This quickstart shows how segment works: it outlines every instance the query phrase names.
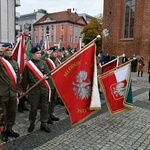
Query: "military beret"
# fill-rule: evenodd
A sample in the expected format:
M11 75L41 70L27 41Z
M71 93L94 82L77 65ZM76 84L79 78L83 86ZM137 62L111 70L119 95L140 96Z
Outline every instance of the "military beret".
M13 48L13 45L10 43L6 43L2 45L2 47L6 47Z
M41 51L41 48L38 46L33 47L30 51L30 53L36 53L37 51Z
M54 46L52 47L50 47L49 50L53 50L54 51L58 49Z

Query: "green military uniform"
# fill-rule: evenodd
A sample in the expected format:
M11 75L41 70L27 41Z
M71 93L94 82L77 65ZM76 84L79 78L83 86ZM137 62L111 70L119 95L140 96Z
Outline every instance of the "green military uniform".
M17 98L17 96L19 84L20 77L19 73L19 69L18 65L16 61L9 57L5 57L5 58L12 66L17 76L18 84L18 86L16 88L13 86L13 82L12 82L8 73L0 59L0 62L0 94L0 107L2 108L4 116L5 123L5 127L4 130L12 130L12 126L14 125L16 116Z
M43 83L41 82L29 92L28 97L29 104L31 105L29 116L29 119L31 123L33 123L35 122L38 108L40 105L41 114L40 112L40 120L43 124L47 122L48 118L48 109L49 99L48 101L49 94L49 90L45 87ZM28 86L31 87L39 81L39 80L32 72L28 67L26 64L22 77L22 80L21 85L23 89L23 91L26 91ZM48 67L45 61L43 60L37 60L31 59L31 60L37 68L41 71L43 75L48 73L50 72Z
M57 121L60 119L58 118L53 115L54 109L54 108L58 102L58 95L55 87L51 78L50 76L50 80L49 84L50 82L51 92L51 100L49 104L49 116L48 123L51 124L53 119L53 121ZM41 59L45 60L48 65L50 72L51 70L51 68L48 62L47 58L50 58L54 63L56 67L60 65L60 61L59 63L58 59L54 58L49 55L46 54L48 53L43 53L43 56L42 54ZM55 48L54 51L56 50Z

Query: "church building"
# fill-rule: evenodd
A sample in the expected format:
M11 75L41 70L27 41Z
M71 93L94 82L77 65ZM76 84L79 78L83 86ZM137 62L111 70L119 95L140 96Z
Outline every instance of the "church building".
M110 54L108 55L113 55L118 56L124 54L129 58L132 58L134 54L135 55L144 58L145 65L144 70L147 71L148 69L148 62L150 58L150 0L104 0L103 26L104 30L105 28L109 30L109 36L103 39L103 48L104 52Z

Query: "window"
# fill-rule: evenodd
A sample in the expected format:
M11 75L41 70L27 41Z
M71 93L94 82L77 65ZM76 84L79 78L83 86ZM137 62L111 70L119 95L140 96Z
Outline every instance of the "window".
M75 43L78 43L77 36L75 36Z
M64 39L64 36L62 34L61 36L61 40L63 43Z
M62 31L64 29L64 25L62 23L61 27Z
M73 25L70 25L70 29L71 31L73 27L71 26Z
M134 31L133 33L134 29L134 19L135 5L135 0L126 0L125 16L125 20L124 33L124 38L133 38L134 36Z
M69 42L72 43L72 35L70 35L69 38Z
M51 35L51 42L54 42L54 37L55 36Z
M34 27L34 31L38 31L38 27Z
M54 25L51 25L51 30L54 30Z
M41 31L44 31L44 27L42 25L41 27Z
M38 43L38 36L36 36L36 40L35 38L36 43Z

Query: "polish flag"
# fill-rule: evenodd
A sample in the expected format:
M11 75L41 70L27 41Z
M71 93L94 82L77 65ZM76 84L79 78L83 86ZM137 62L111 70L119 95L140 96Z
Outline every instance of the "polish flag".
M112 69L117 68L119 63L119 57L116 58L109 62L103 65L102 66L99 62L99 69L100 69L102 74L106 72L111 70Z
M130 64L127 64L127 65L120 68L105 75L99 76L99 80L106 100L109 111L111 115L114 115L124 111L128 110L129 107L126 106L129 105L132 106L129 108L132 108L133 99L132 95L131 84L131 77ZM125 105L126 103L127 105Z
M13 50L13 56L12 54L13 59L15 59L18 63L20 71L21 76L24 70L24 67L27 61L26 47L25 42L25 36L28 36L28 34L21 34L20 38L19 38L15 47Z

